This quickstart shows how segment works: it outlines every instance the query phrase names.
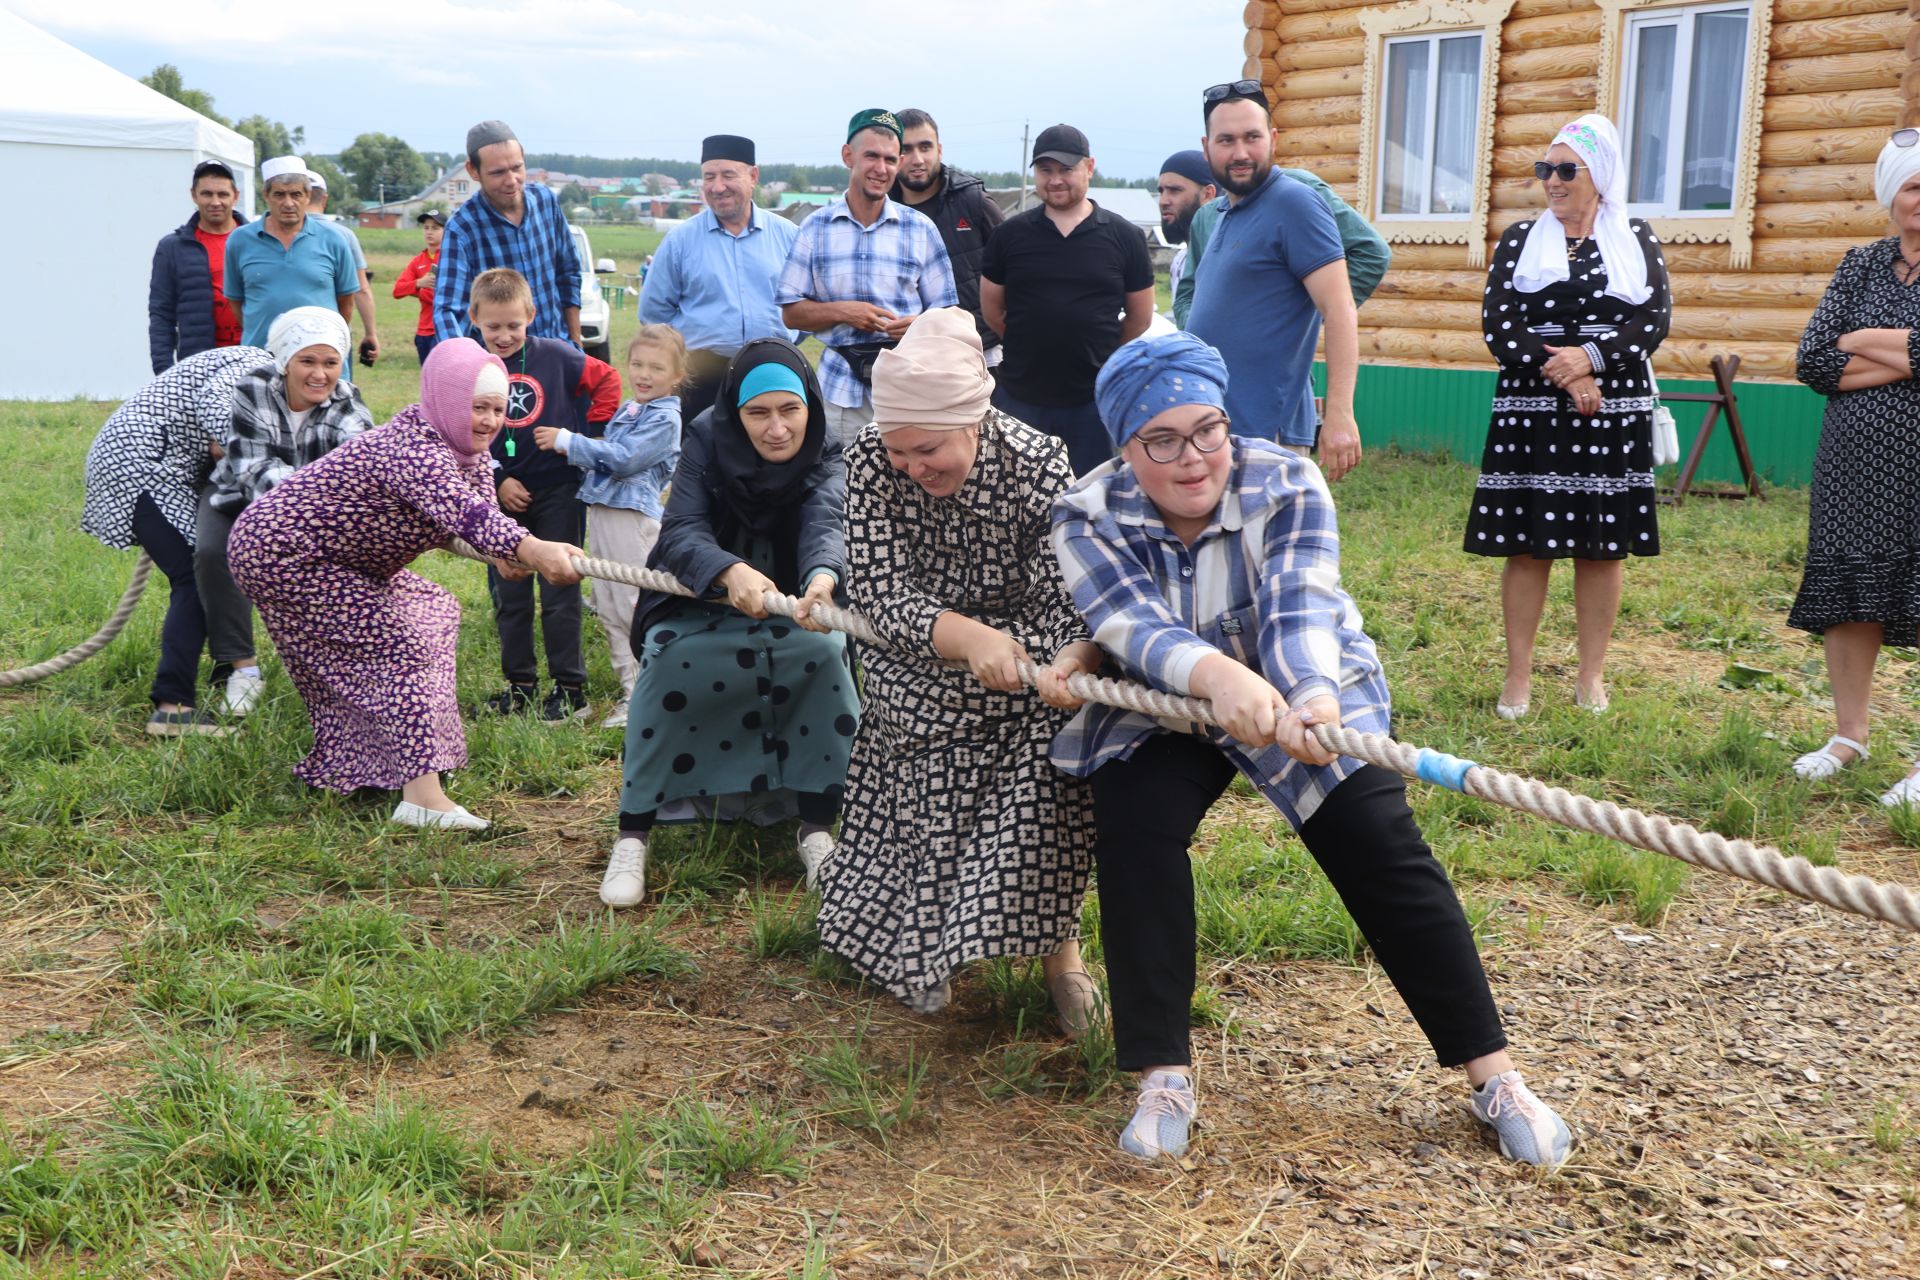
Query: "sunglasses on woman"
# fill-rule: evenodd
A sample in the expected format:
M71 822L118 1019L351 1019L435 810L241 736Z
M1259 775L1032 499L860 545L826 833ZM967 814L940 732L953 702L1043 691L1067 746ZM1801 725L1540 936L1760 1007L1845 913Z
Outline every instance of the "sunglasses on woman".
M1264 108L1270 109L1270 105L1260 81L1253 79L1244 79L1210 86L1203 91L1203 104L1209 106L1232 99L1243 99L1256 101Z
M1890 141L1894 146L1902 148L1910 148L1920 142L1920 129L1909 127L1895 130L1890 136Z
M1533 165L1534 177L1542 182L1557 174L1561 181L1570 183L1574 181L1577 173L1591 167L1568 162L1554 163L1543 161L1536 161Z

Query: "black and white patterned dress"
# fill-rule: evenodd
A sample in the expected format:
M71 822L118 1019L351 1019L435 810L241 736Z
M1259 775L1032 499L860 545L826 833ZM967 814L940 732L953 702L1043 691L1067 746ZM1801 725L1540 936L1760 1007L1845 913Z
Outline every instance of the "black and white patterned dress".
M849 448L846 522L849 595L892 648L861 647L864 706L849 765L839 847L828 874L818 919L822 941L877 985L902 998L937 987L966 962L989 957L1050 955L1076 934L1090 867L1093 829L1090 785L1057 770L1047 759L1051 740L1071 715L1046 706L1030 689L1008 694L986 690L966 670L941 666L931 642L939 614L952 609L1011 634L1041 663L1086 634L1049 544L1051 502L1074 481L1063 443L993 410L981 430L978 458L965 485L952 497L936 498L890 466L876 430L869 426Z
M1630 222L1644 253L1652 295L1638 307L1606 293L1607 273L1597 243L1589 239L1576 252L1566 280L1527 294L1513 288L1513 274L1532 221L1515 224L1502 239L1491 264L1483 305L1485 340L1500 367L1481 473L1470 507L1463 549L1479 555L1603 560L1659 553L1652 455L1652 399L1646 362L1669 331L1670 292L1662 253L1648 225L1637 219ZM1604 401L1597 415L1576 413L1570 396L1540 375L1548 347L1587 347L1604 365L1595 376Z
M194 543L199 494L214 463L207 445L225 440L232 426L236 385L250 371L272 363L272 354L261 348L240 346L211 349L186 358L165 370L127 400L109 417L90 448L86 462L82 529L110 547L123 550L133 545L133 513L140 494L149 493L166 521L191 547Z
M1920 371L1920 286L1902 284L1894 274L1899 239L1890 237L1847 252L1809 323L1798 351L1797 377L1828 400L1813 469L1807 556L1802 583L1790 613L1789 626L1817 633L1843 622L1881 622L1888 644L1912 644L1920 622L1920 382L1905 380L1877 387L1841 392L1839 381L1851 357L1834 345L1844 333L1865 328L1909 329L1909 357Z

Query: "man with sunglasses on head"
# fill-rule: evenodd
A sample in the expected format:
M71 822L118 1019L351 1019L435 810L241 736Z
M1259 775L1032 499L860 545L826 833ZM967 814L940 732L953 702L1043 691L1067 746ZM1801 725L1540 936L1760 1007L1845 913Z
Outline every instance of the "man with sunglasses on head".
M1321 464L1330 480L1339 480L1359 462L1362 448L1352 406L1359 351L1356 309L1344 244L1335 217L1319 197L1273 165L1274 139L1267 98L1256 81L1245 80L1212 86L1203 94L1204 154L1228 204L1202 258L1187 271L1194 282L1194 303L1184 326L1220 351L1234 377L1228 413L1243 433L1269 436L1300 453L1310 452L1318 436ZM1327 386L1324 427L1316 415L1311 377L1314 352L1324 323L1326 335Z

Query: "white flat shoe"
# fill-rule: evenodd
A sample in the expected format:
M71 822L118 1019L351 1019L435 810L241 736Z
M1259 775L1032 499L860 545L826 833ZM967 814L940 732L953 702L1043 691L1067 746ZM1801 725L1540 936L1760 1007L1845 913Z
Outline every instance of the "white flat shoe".
M402 800L390 816L391 823L418 828L470 831L482 831L488 829L490 823L457 805L451 810L436 810Z
M797 842L797 852L805 871L805 883L808 890L817 890L821 872L835 853L837 846L831 834L825 831L816 831Z
M1899 808L1907 806L1920 807L1920 771L1916 771L1896 784L1880 797L1880 803L1890 808Z
M1531 704L1525 700L1517 704L1496 703L1496 713L1498 717L1506 721L1518 721L1527 715Z
M1604 692L1598 698L1590 699L1583 695L1576 693L1576 703L1578 707L1595 715L1605 714L1610 709L1610 700Z
M1865 744L1841 735L1834 735L1819 749L1802 755L1795 760L1792 767L1795 774L1803 780L1817 781L1829 778L1853 763L1870 758L1870 754ZM1831 749L1837 745L1849 748L1856 753L1854 761L1841 760Z
M623 908L635 906L645 897L646 840L634 837L625 837L618 840L612 850L599 891L600 900L610 907Z

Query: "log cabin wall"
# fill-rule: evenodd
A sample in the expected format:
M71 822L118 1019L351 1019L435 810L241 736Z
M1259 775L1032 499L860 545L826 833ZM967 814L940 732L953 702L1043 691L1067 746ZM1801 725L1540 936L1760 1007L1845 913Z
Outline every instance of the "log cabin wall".
M1920 119L1920 0L1772 0L1755 0L1751 20L1772 25L1766 32L1749 244L1687 243L1663 235L1676 303L1672 332L1654 362L1667 390L1710 375L1709 358L1725 352L1741 355L1742 411L1762 467L1782 482L1805 482L1819 420L1820 401L1792 382L1798 336L1845 250L1889 232L1887 217L1871 193L1873 161L1891 129ZM1487 258L1468 243L1395 243L1392 269L1361 315L1363 428L1415 447L1446 446L1462 457L1477 458L1493 364L1482 342L1479 311ZM1245 6L1245 75L1268 86L1279 164L1316 171L1357 208L1364 149L1380 143L1362 136L1367 53L1384 11L1407 11L1425 3L1353 5L1344 0L1253 0ZM1530 168L1563 122L1596 109L1619 122L1619 103L1601 104L1603 25L1623 20L1590 0L1513 0L1498 29L1500 61L1489 99L1494 114L1486 215L1487 250L1510 224L1533 216L1544 202ZM1436 371L1477 374L1471 389L1431 375ZM1398 421L1415 412L1448 420L1416 427ZM1732 464L1729 451L1708 460L1723 472Z

